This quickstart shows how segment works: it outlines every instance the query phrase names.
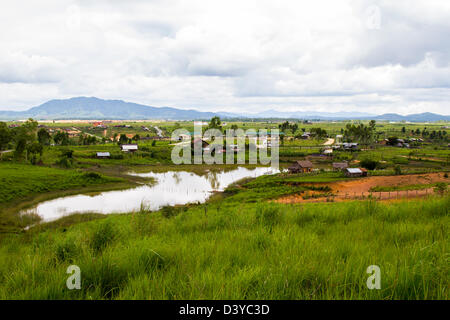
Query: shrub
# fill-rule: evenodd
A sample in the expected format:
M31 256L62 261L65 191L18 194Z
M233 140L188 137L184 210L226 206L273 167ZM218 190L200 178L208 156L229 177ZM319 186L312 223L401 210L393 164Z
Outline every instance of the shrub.
M84 177L88 179L93 179L98 180L96 179L101 179L101 175L95 172L88 172L84 174Z
M115 240L116 236L116 230L115 230L110 222L103 222L95 229L92 235L90 243L91 248L96 252L100 252L111 243Z
M446 183L442 182L436 183L436 186L434 187L434 191L439 194L442 195L446 193L448 187Z
M63 168L72 168L73 166L73 159L71 158L66 157L62 157L56 162L56 166L57 165Z
M370 159L363 159L360 164L361 164L362 167L368 169L368 170L372 170L376 169L379 164L379 161Z
M78 249L74 241L67 239L66 241L60 242L57 243L55 249L55 254L56 260L61 262L66 261L72 262L78 251Z
M161 212L163 216L163 217L167 218L171 218L177 215L178 215L179 211L178 209L172 206L165 206L161 208Z
M402 171L400 165L396 165L394 168L394 171L395 175L401 175L402 173Z

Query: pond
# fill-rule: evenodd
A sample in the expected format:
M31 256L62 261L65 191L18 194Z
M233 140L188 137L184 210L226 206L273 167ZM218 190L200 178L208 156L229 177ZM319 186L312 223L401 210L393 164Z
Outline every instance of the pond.
M213 192L222 191L232 183L244 178L262 176L260 175L279 173L276 169L268 167L259 167L252 169L239 167L230 171L210 171L203 175L198 175L192 172L182 171L170 171L162 173L128 173L137 176L155 178L155 185L145 185L135 188L118 191L109 191L93 195L79 195L63 197L43 202L34 207L22 213L36 213L45 221L51 221L75 213L99 213L106 214L138 211L143 205L146 209L155 210L167 205L181 205L190 203L205 202Z

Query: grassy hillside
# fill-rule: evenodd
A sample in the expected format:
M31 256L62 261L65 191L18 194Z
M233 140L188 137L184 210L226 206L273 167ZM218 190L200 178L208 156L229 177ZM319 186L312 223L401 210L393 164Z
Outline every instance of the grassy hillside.
M450 197L385 203L374 201L296 205L261 203L240 204L220 201L188 208L166 208L156 213L144 211L126 215L112 215L101 219L66 227L63 220L39 227L27 233L6 238L0 248L0 299L120 299L127 298L150 299L427 299L448 299L448 237ZM81 290L66 289L67 267L74 264L81 268ZM381 269L381 290L368 290L366 285L368 265L378 265Z
M110 182L117 182L119 179L107 177L93 173L72 170L68 170L46 167L34 166L23 164L0 162L0 203L5 203L12 200L23 199L31 195L57 190L66 190L72 188L100 184L104 184Z
M22 208L32 204L37 201L51 198L57 195L69 194L75 192L83 192L108 189L108 185L116 188L130 184L121 178L109 177L93 172L89 172L78 170L69 170L40 166L35 166L24 164L4 162L0 162L0 235L4 232L14 231L25 226L38 217L23 217L19 220L16 213L20 208Z

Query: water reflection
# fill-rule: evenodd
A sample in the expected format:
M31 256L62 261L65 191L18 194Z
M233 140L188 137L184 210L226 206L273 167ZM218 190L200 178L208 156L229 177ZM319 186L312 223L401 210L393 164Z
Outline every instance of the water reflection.
M212 191L222 191L232 183L243 178L260 176L266 174L276 173L279 171L266 167L250 169L240 167L226 172L209 171L206 175L198 175L191 172L181 171L171 171L163 173L129 173L133 175L156 178L157 183L151 186L141 186L136 188L119 191L108 191L93 196L85 195L79 195L59 198L41 203L34 208L27 211L36 213L46 221L57 219L63 216L75 213L93 212L107 214L112 213L129 212L139 210L142 204L152 210L156 210L165 205L179 205L188 203L203 202L210 196Z

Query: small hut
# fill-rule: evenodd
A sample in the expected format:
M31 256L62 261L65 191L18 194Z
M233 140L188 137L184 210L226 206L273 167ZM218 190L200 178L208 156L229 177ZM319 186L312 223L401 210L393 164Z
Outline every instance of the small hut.
M345 171L348 167L348 163L346 162L335 162L331 165L333 166L333 170L338 171Z
M290 173L304 173L311 172L313 167L313 165L310 161L306 160L302 161L295 161L288 169Z
M348 177L362 177L363 175L363 171L359 168L349 168L345 169L345 175Z
M97 152L96 154L97 158L101 159L110 158L110 152Z
M125 144L121 145L121 150L124 152L134 152L138 150L138 145L136 144Z

